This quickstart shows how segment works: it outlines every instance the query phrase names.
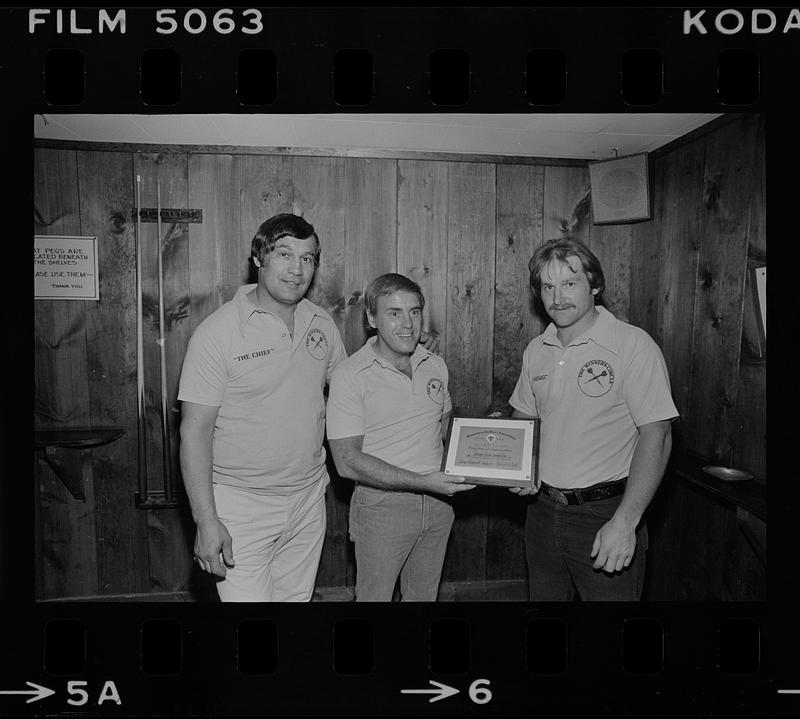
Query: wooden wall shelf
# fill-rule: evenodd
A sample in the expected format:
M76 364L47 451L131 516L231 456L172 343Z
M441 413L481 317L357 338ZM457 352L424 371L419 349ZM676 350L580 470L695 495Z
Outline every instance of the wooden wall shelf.
M703 471L703 466L716 463L689 452L683 452L675 454L670 462L670 468L678 477L703 491L728 504L744 509L766 522L767 506L766 485L757 478L745 481L732 482L714 478Z
M124 434L125 430L120 427L94 427L88 428L44 429L35 431L35 450L42 450L46 461L56 475L64 484L75 499L85 501L85 482L89 480L91 471L89 457L86 450L113 442Z

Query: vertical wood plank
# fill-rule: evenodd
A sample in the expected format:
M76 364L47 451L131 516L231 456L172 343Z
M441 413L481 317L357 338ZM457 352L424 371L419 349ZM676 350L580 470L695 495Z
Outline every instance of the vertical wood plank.
M738 384L744 279L747 255L747 222L749 214L754 156L754 120L747 115L707 137L704 183L704 210L701 227L702 241L700 252L695 313L693 373L689 401L693 414L687 418L687 437L691 438L694 450L717 461L730 462L732 454L732 432Z
M590 210L590 184L588 167L552 166L544 166L544 192L543 239L548 240L568 236L580 240L589 247L592 233Z
M540 166L506 165L497 164L497 217L495 263L494 341L493 366L493 391L491 411L510 412L509 400L520 374L523 353L529 341L541 333L548 320L534 312L528 264L535 250L543 241L543 188L544 168Z
M314 226L321 245L320 262L307 298L331 313L343 339L345 335L344 289L345 281L345 161L340 158L294 157L289 167L293 186L292 211L302 216ZM354 551L348 537L348 510L354 482L339 477L329 450L326 445L327 458L326 463L331 482L326 493L327 528L316 584L319 587L353 586L355 576Z
M240 249L236 258L243 269L244 282L256 282L255 273L247 272L247 258L249 258L252 239L259 227L263 222L276 214L293 211L294 191L292 174L293 158L281 156L242 155L238 157L240 172L239 214L241 218Z
M662 158L661 211L660 216L661 260L656 263L659 268L657 322L654 338L663 351L670 377L673 399L683 419L689 412L689 389L692 375L694 307L697 289L696 279L701 241L700 218L702 211L702 170L705 153L705 139L701 138L692 144L682 147Z
M440 351L446 362L447 326L446 318L447 308L446 283L447 265L447 163L430 161L399 160L397 186L397 271L415 281L421 288L425 297L425 313L429 329L439 332Z
M211 155L193 154L188 157L188 202L190 207L203 209L204 223L192 226L191 251L189 255L189 284L191 300L190 317L190 326L193 333L199 323L224 303L227 299L224 287L226 279L223 273L237 272L236 267L223 271L222 265L224 254L221 247L232 242L231 237L238 236L239 220L233 225L225 226L222 218L238 212L239 204L219 195L217 161ZM243 259L237 257L239 271L245 267ZM222 214L217 214L220 205L228 203ZM219 233L224 233L228 239L220 237Z
M494 329L494 270L496 211L495 165L474 163L452 163L449 167L447 212L448 216L447 256L448 266L447 352L451 394L455 411L466 415L481 416L487 413L492 399L492 349L490 345ZM487 496L487 489L480 487L457 497L454 501L456 519L451 536L442 577L442 581L484 580L486 571Z
M454 407L465 414L479 416L487 412L491 403L492 370L491 365L492 353L487 341L493 337L494 323L495 167L488 164L452 163L450 167L448 194L448 277L447 347L450 375L450 389Z
M751 362L743 354L739 375L739 388L736 404L733 443L733 461L735 466L745 468L766 481L766 363ZM765 141L763 117L759 117L755 132L754 165L751 177L752 189L748 226L748 257L766 262L766 234ZM751 297L746 294L743 303L751 303ZM744 308L746 317L750 308Z
M660 203L656 199L653 214L653 220L635 224L631 229L631 274L629 312L629 322L647 331L658 343L657 331L658 325L657 304L660 270L659 272L660 234L661 228ZM653 195L657 198L664 171L664 161L659 158L654 163L654 172Z
M593 225L591 231L591 243L590 248L600 261L604 274L606 286L602 298L602 304L620 320L628 322L630 317L630 299L632 236L632 225Z
M533 312L533 297L530 289L528 263L534 251L543 242L543 190L544 168L540 166L510 165L497 164L496 168L497 178L493 378L491 411L511 412L508 402L520 374L523 353L529 341L542 332L545 320ZM486 579L525 579L527 572L525 558L524 529L526 502L508 491L488 491L486 558Z
M766 569L743 532L747 530L766 553L766 523L741 508L729 510L731 515L725 553L729 559L726 565L726 586L728 590L728 598L732 601L764 601L766 597Z
M135 224L131 218L131 208L135 205L131 153L80 152L78 160L82 234L98 237L99 302L86 303L87 326L88 398L91 405L92 425L114 425L123 427L126 434L113 442L92 450L97 538L97 594L119 594L145 590L147 573L146 535L143 516L137 513L134 500L137 482L136 334L136 281Z
M90 410L87 395L87 374L85 350L85 302L78 300L35 300L35 336L36 405L37 427L85 426L89 424ZM35 154L35 194L34 198L35 234L80 236L80 211L78 195L77 160L75 151L36 149Z
M345 162L340 158L294 157L290 168L294 192L291 211L303 217L314 226L321 248L320 262L307 296L309 300L322 307L331 314L344 339L345 238L345 199L346 195Z
M349 354L363 346L367 336L363 293L366 286L372 279L384 273L397 271L397 237L396 206L397 160L345 158L346 199L345 222L345 303L345 334L343 338Z
M67 300L36 300L35 305L35 419L37 428L64 428L90 425L91 415L89 403L86 352L85 301ZM39 455L37 462L40 540L41 555L36 559L42 567L37 574L42 580L36 591L39 598L69 597L97 593L96 534L94 516L94 490L91 482L85 484L86 502L74 499L61 481ZM77 156L75 151L36 149L34 160L34 199L35 233L45 235L81 235Z
M213 192L205 192L202 198L204 219L203 223L213 235L215 264L222 301L226 302L232 298L238 288L247 281L249 248L252 235L242 231L240 208L239 203L235 201L241 190L240 158L232 155L198 155L189 157L189 170L193 185L198 179L198 173L203 175L202 185L207 191L213 188Z

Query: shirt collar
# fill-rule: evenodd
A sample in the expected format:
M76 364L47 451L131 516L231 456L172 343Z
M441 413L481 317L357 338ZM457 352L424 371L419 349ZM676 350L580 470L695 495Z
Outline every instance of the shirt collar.
M596 305L598 317L591 327L571 343L572 345L585 343L591 341L616 354L618 353L618 343L616 333L616 326L617 320L613 314L601 305ZM551 322L541 335L543 343L561 346L560 342L557 337L557 327Z
M358 369L361 370L369 368L374 362L383 367L394 371L398 371L396 367L377 353L375 347L377 340L377 334L367 340L360 355L362 360L359 364ZM420 344L418 344L411 356L412 369L416 370L420 364L432 354Z
M239 287L232 300L236 309L238 327L240 332L244 337L246 324L254 313L274 314L253 304L247 295L256 288L257 284L253 283ZM314 305L307 298L302 298L295 307L295 337L299 329L305 330L317 313Z

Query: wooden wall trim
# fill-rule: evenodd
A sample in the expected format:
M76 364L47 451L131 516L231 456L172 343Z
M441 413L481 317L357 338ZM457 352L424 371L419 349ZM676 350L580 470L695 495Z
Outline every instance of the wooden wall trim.
M375 148L321 148L215 145L205 145L93 142L36 138L33 147L45 149L146 153L178 153L203 154L307 156L316 157L347 157L371 159L393 159L533 165L585 167L589 161L583 159L517 156L385 149Z
M759 114L757 113L730 113L718 117L654 150L649 153L651 159L661 157L672 152L677 149L693 142L700 138L717 131L726 126L741 119L745 114Z

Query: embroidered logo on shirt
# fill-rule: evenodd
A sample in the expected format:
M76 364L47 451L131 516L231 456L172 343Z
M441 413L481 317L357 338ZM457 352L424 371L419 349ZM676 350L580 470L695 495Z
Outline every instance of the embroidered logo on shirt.
M614 382L614 371L610 364L602 360L591 360L583 365L580 370L577 378L578 386L585 395L592 397L599 397L607 393L611 388Z
M306 348L311 356L318 360L324 359L327 353L328 345L328 341L323 331L317 328L313 328L308 333L306 337Z
M441 379L437 378L430 378L427 383L427 393L430 399L439 404L443 404L444 400L443 383Z
M543 374L532 378L531 382L534 383L532 382L544 381L548 376L547 374Z

